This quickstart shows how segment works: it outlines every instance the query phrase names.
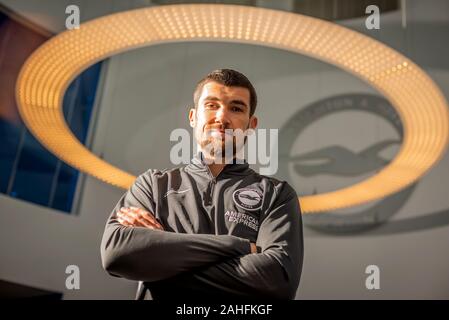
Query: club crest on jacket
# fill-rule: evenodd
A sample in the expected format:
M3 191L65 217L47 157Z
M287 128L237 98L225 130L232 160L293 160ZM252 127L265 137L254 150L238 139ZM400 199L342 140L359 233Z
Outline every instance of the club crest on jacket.
M262 205L262 199L263 197L259 190L254 189L244 188L243 189L239 189L235 191L234 190L233 197L234 203L239 207L250 211L254 211L260 209Z

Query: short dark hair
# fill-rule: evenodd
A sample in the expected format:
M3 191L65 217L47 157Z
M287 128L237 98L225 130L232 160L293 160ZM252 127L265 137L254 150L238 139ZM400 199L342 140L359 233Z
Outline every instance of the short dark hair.
M247 77L241 73L237 71L230 69L218 69L213 71L207 75L197 83L194 93L193 98L195 106L196 108L203 88L206 83L213 81L229 87L242 87L248 89L250 94L250 117L254 114L256 109L257 103L257 95L255 89Z

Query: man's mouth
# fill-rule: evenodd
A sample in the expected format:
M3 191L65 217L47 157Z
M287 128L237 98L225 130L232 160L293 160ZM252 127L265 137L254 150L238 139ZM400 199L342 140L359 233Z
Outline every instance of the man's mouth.
M226 134L224 130L220 130L214 129L209 131L209 135L212 137L217 137L222 138L226 136Z
M210 128L206 129L206 131L207 133L213 136L217 136L232 135L232 131L234 130L228 128L224 129L225 128Z

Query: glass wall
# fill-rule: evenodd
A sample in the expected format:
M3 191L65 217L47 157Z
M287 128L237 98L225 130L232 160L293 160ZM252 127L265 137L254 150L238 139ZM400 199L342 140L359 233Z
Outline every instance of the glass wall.
M41 145L27 129L19 115L15 99L15 84L21 67L31 53L52 35L29 24L22 23L4 13L0 12L0 192L9 196L56 209L67 213L71 212L79 176L79 172L61 161ZM64 97L63 108L65 118L74 135L85 144L91 118L102 63L100 62L87 69L74 80L69 87Z

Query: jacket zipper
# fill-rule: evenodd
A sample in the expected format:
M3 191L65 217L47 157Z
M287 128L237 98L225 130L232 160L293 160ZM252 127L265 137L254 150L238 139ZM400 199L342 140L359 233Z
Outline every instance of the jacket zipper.
M210 177L211 177L211 181L209 183L209 188L208 186L209 191L207 195L207 205L211 205L212 204L212 200L214 192L216 181L216 177L214 177L210 170L210 168L206 165L207 170Z
M216 182L215 177L210 183L210 187L209 200L208 204L211 205L212 203L212 202L214 191L215 186Z

